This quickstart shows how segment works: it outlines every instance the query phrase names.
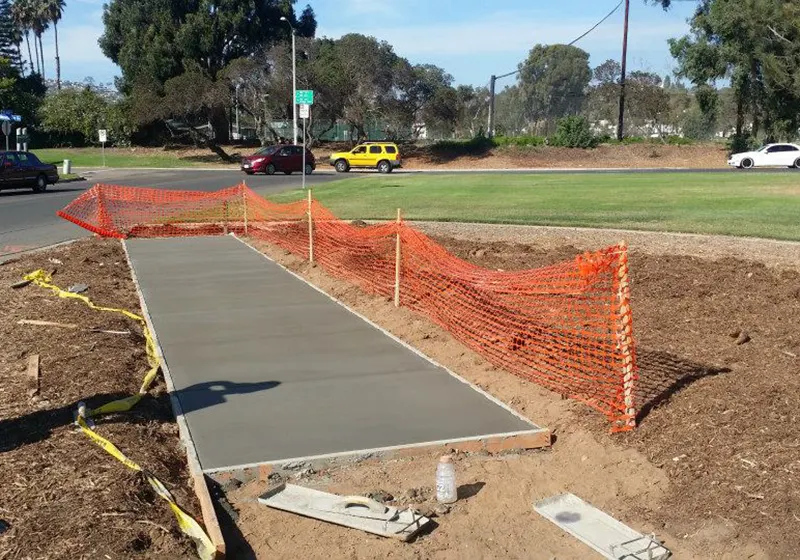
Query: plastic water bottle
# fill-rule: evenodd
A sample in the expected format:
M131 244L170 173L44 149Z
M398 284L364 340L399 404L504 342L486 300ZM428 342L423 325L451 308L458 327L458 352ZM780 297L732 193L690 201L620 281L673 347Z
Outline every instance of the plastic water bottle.
M453 463L451 455L445 455L441 457L437 467L436 478L436 496L438 502L447 504L456 502L457 498L457 491L455 467Z

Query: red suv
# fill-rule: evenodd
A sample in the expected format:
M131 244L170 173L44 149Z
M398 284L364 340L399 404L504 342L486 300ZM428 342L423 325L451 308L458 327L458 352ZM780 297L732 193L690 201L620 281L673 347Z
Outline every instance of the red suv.
M279 171L288 175L294 172L301 172L303 168L302 156L304 147L296 145L276 145L262 148L252 155L242 158L241 165L241 170L250 175L261 172L272 175ZM314 171L316 164L314 156L310 150L306 149L305 173L310 174Z

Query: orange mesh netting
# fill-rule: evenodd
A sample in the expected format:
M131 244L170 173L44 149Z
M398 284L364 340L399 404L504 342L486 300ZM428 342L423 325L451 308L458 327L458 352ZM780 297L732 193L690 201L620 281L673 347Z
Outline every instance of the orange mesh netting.
M400 304L422 313L496 366L589 405L606 415L613 424L612 431L625 431L634 427L636 411L632 397L636 380L635 350L632 335L627 250L623 244L579 256L574 260L542 268L509 272L486 269L459 259L424 234L400 220L361 228L341 220L315 200L278 204L262 199L243 184L211 193L96 185L57 214L102 236L137 237L237 234L264 240L304 258L311 258L330 274L353 283L370 293L398 300Z

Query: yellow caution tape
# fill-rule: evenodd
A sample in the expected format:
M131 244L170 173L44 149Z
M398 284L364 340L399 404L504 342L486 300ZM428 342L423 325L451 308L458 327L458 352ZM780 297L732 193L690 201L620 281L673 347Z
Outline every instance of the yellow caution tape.
M23 278L42 288L50 289L61 298L80 300L94 310L119 313L140 323L146 342L147 359L150 367L137 394L107 403L95 409L86 412L86 417L130 411L146 394L156 377L160 366L155 349L155 344L144 318L127 310L96 305L86 296L66 291L53 284L51 275L43 270L36 270ZM80 429L95 443L130 469L142 472L150 485L160 497L167 501L177 520L181 531L194 540L201 560L213 559L216 553L215 547L203 528L189 515L178 506L173 496L159 480L127 457L112 443L98 434L89 427L84 417L79 415L76 422Z
M77 423L81 430L95 443L130 469L141 472L155 492L168 503L176 518L181 531L194 540L199 555L202 560L209 560L215 557L216 548L204 530L193 518L180 508L171 493L156 477L143 469L136 463L127 457L112 443L98 434L89 427L83 417L77 417Z

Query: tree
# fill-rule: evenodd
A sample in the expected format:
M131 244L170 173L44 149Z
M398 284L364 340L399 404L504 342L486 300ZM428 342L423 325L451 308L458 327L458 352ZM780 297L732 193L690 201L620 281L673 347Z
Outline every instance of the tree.
M458 109L457 114L455 134L460 137L474 138L482 131L487 124L488 112L488 88L477 88L467 85L461 85L456 88L456 101ZM496 107L499 107L502 91L496 98ZM498 110L497 114L501 119L505 113ZM501 128L498 123L498 131Z
M797 42L800 37L800 12L796 2L778 2L774 0L700 0L695 14L691 20L691 34L670 41L670 48L679 65L679 75L690 79L696 86L713 85L715 81L724 78L729 79L736 96L736 136L743 136L748 123L754 136L763 130L767 138L796 136L800 120L800 57L797 53ZM665 7L669 7L669 2L658 2Z
M97 142L96 131L100 128L108 130L111 142L116 144L127 143L133 128L128 121L126 113L120 102L114 103L109 102L89 87L80 89L64 89L47 95L39 111L42 127L44 131L63 139L73 139L80 144L92 144Z
M656 74L634 70L627 78L628 102L626 109L628 116L628 122L639 128L641 132L647 135L657 134L661 136L665 136L664 127L670 113L670 96L662 87L662 79Z
M588 95L586 105L588 115L593 122L616 123L619 107L620 82L621 76L621 66L619 62L609 59L596 67L593 72L594 79Z
M19 44L21 40L21 34L18 27L16 26L13 7L8 0L0 0L0 57L9 61L14 67L21 68L21 61L19 49Z
M61 18L65 4L65 0L39 0L42 4L42 9L47 20L53 24L55 44L56 77L57 89L61 90L61 71L59 51L58 34L57 25Z
M135 89L157 95L165 95L167 82L184 74L190 74L187 83L199 83L199 79L216 81L228 64L239 58L253 56L269 46L288 39L290 30L279 18L286 16L301 36L314 33L317 26L312 9L306 8L299 19L294 15L295 0L200 0L189 2L174 0L111 0L104 8L104 33L100 40L101 50L122 69L121 90L128 94ZM217 140L225 139L228 131L225 108L230 101L226 101L211 109L210 117ZM197 110L186 114L205 114L210 109L198 101ZM174 106L168 102L165 107Z
M38 52L38 47L35 62L31 51L30 40L30 33L32 29L32 4L31 0L16 0L12 6L13 19L17 27L24 35L27 45L28 57L31 73L35 72L39 65Z
M537 45L531 50L527 59L519 65L519 81L526 108L526 116L535 126L544 120L545 130L549 130L550 124L557 118L577 114L582 107L592 75L589 65L589 57L588 53L574 46L560 45Z

